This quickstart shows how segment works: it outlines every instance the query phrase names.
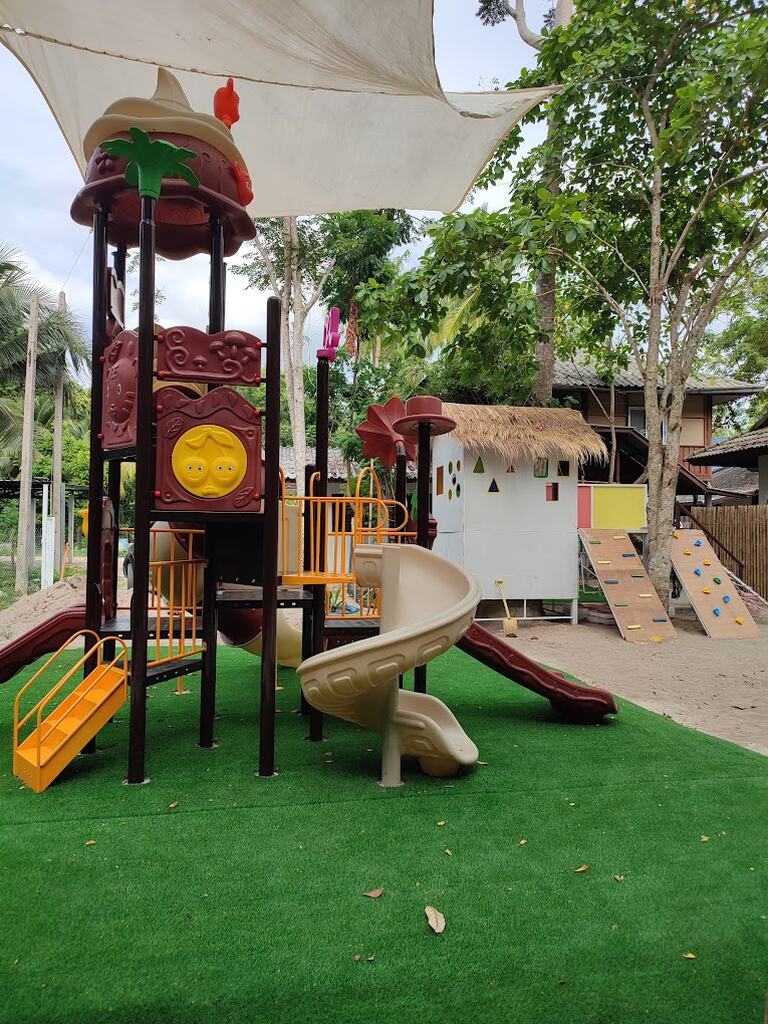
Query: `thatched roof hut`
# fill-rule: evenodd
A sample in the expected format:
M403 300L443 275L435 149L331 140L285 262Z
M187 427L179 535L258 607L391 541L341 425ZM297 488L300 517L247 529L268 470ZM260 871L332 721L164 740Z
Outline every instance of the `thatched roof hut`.
M453 437L466 447L496 453L510 461L526 459L549 458L573 459L581 464L588 459L604 460L607 456L606 446L601 438L584 420L578 411L564 408L539 408L443 403L444 413L456 421Z

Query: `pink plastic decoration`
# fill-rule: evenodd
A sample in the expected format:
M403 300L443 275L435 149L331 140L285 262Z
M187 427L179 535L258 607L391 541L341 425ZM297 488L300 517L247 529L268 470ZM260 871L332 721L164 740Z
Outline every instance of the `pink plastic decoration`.
M323 347L317 350L317 357L326 359L330 362L336 361L335 360L340 340L339 321L340 317L340 312L338 307L331 307L326 318L324 330L323 343Z

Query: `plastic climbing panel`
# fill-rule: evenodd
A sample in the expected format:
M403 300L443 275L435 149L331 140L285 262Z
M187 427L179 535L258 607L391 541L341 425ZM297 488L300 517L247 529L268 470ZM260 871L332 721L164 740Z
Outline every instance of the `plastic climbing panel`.
M659 643L676 638L676 632L635 548L626 532L606 529L580 529L579 535L620 632L625 640L635 643Z
M727 572L702 531L690 529L674 530L672 544L672 562L674 570L707 634L714 638L752 638L759 635L759 630Z

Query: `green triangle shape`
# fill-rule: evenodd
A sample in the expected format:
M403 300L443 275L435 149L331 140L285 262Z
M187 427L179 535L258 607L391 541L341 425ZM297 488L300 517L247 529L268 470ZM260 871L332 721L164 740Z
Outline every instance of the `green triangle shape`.
M492 480L488 489L488 493L499 493L499 487L494 477Z
M473 473L477 474L481 474L485 472L483 463L481 458L479 456L473 469Z

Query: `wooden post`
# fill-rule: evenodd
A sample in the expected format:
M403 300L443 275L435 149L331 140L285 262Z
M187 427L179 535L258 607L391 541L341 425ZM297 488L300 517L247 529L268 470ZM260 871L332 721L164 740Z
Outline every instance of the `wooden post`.
M32 519L32 467L34 455L34 441L36 381L37 340L39 316L39 296L34 292L30 301L23 414L22 443L19 502L19 514L15 589L18 596L27 595L29 588L28 567L30 563L30 527Z
M279 475L280 361L280 301L271 296L267 303L267 338L265 432L265 477L263 491L263 537L261 694L260 705L259 777L272 777L275 773L275 685L278 561Z
M60 566L64 531L62 500L62 458L64 402L64 386L66 369L65 356L62 354L62 363L56 381L54 391L54 415L52 461L52 477L51 514L54 520L54 565ZM61 315L66 315L66 300L65 291L60 291L58 299L58 310Z

